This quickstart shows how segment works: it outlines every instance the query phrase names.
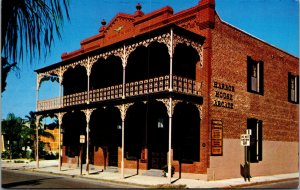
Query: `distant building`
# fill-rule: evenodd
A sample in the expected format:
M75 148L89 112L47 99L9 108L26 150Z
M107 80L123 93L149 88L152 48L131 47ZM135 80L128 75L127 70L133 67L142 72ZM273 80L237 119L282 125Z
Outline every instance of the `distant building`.
M62 89L60 97L37 101L37 117L49 114L56 114L63 132L62 153L63 165L77 165L80 151L80 135L84 135L89 144L84 143L84 162L106 169L112 166L118 167L121 173L134 172L144 173L151 169L161 169L170 163L175 167L175 176L196 178L209 180L240 177L240 164L244 164L244 148L241 144L240 135L246 133L246 129L251 129L251 138L248 153L252 176L292 173L298 171L299 101L299 59L223 21L216 12L214 0L201 0L199 4L186 10L176 13L168 6L147 14L143 14L141 5L137 4L135 14L118 13L108 24L103 20L98 34L80 42L81 48L73 52L63 53L61 62L37 70L38 88L44 77L58 77Z

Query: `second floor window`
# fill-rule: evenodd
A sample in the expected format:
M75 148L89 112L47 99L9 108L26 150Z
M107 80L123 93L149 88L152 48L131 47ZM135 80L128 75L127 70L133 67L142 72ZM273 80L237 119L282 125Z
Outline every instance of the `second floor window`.
M248 92L257 93L261 95L263 95L263 62L261 61L256 61L252 59L252 58L248 56L247 61L247 69L248 75L247 73L248 83L247 81L248 88Z
M294 75L290 73L288 75L288 98L289 102L295 103L299 103L299 76Z

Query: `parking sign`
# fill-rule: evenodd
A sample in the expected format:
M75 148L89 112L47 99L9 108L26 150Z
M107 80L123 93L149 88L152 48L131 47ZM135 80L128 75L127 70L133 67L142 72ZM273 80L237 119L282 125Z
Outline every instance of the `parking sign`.
M241 145L244 146L250 146L250 135L248 134L242 134L240 138L241 142Z

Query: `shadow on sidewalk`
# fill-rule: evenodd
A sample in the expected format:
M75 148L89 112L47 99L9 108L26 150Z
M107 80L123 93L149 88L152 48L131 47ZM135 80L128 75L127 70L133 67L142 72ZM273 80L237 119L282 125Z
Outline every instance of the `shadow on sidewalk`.
M40 185L43 180L54 179L59 179L56 177L52 178L46 178L31 180L24 181L14 182L6 184L2 184L2 187L5 188L11 188L19 186L30 185Z
M135 174L128 176L124 177L125 179L133 177L138 175L139 174Z

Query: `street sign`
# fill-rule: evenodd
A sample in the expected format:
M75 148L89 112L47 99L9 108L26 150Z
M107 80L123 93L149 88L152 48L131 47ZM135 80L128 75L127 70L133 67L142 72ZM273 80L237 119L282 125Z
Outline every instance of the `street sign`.
M80 142L81 144L85 143L85 135L80 135Z
M244 146L250 146L250 135L248 134L241 134L240 139L241 141L241 145Z

